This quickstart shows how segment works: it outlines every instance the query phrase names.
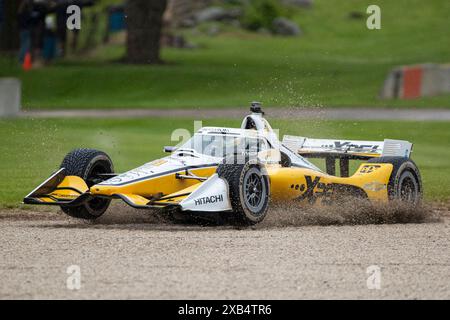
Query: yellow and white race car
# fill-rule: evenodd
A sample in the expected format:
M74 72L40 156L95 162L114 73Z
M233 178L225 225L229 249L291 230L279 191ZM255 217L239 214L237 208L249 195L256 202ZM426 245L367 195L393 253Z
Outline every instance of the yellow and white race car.
M205 214L217 212L228 214L240 223L249 225L261 222L265 217L270 204L291 202L299 204L299 211L302 203L325 205L350 197L377 202L398 200L416 204L421 200L423 191L419 169L410 158L412 143L403 140L362 141L327 139L313 139L296 136L284 136L281 142L264 116L259 103L252 103L251 114L245 117L240 128L203 127L188 141L176 147L164 147L170 155L121 174L115 174L112 161L105 152L89 149L76 149L68 154L57 171L23 199L26 204L58 205L67 214L75 218L94 219L105 213L112 199L121 199L134 208L145 209L160 209L179 214L200 213ZM325 173L306 158L324 158L326 165ZM358 169L350 176L349 171L349 160L363 160ZM339 165L339 176L335 175L337 161Z

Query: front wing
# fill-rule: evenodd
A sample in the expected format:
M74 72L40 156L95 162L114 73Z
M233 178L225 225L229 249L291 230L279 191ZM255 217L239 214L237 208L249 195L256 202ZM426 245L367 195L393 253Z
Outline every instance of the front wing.
M75 176L67 176L64 167L53 174L25 197L23 202L26 204L43 205L56 205L69 207L73 207L81 205L97 197L112 198L120 199L132 207L139 209L158 209L172 207L178 207L183 211L199 211L210 212L231 211L231 206L228 194L228 186L226 182L215 173L204 182L200 182L189 187L171 194L162 196L158 195L150 199L138 194L116 193L110 196L104 196L91 193L88 186L82 178Z

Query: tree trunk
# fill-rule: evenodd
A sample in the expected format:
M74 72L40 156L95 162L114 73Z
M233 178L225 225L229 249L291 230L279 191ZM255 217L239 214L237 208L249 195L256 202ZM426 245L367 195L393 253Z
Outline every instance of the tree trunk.
M160 63L160 40L163 21L163 14L167 4L167 0L127 0L125 10L127 25L127 62L137 64L151 64Z
M2 51L13 52L19 48L19 32L17 24L17 18L18 10L21 0L12 1L8 0L0 0L2 7L0 11L1 16L0 19L0 50Z

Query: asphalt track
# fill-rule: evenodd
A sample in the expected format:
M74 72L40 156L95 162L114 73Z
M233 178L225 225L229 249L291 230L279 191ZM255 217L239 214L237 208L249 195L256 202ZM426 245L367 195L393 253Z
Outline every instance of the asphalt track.
M328 299L367 299L450 299L450 222L449 205L445 204L421 216L408 216L392 220L383 217L385 224L369 224L373 220L356 219L340 214L344 212L309 213L300 217L297 212L271 211L267 221L260 226L249 228L238 228L231 226L202 226L194 224L172 224L158 217L116 205L97 221L90 223L66 217L54 209L40 208L36 211L6 210L0 211L0 299L46 299L57 298L80 299L128 298L173 299ZM73 291L67 288L67 268L72 265L80 266L82 288ZM367 287L367 268L374 265L379 267L380 289L376 289L376 282L370 281L372 290Z
M270 118L287 119L311 119L334 120L404 120L427 121L450 121L450 110L446 109L405 109L383 108L314 108L302 107L280 108L264 108L263 109ZM20 116L30 118L68 118L72 117L93 118L132 118L155 117L171 117L203 119L226 118L241 119L248 114L248 107L243 107L239 108L215 109L198 109L194 108L186 109L117 109L61 110L27 110L22 112Z

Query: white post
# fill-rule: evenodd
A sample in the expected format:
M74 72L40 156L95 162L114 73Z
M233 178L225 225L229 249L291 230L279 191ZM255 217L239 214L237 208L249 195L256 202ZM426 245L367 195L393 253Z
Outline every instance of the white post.
M21 107L21 83L19 79L13 78L0 78L0 117L11 117L16 116L19 114Z

